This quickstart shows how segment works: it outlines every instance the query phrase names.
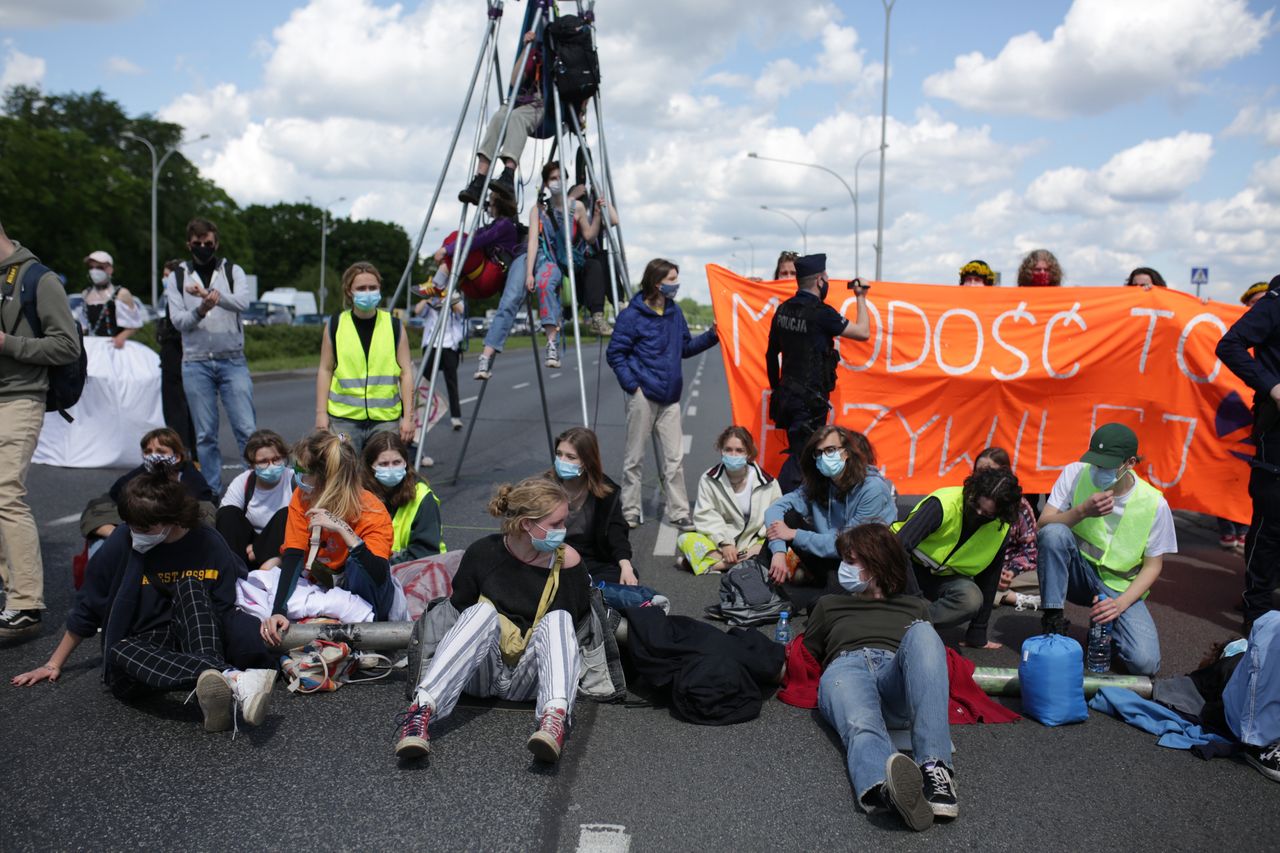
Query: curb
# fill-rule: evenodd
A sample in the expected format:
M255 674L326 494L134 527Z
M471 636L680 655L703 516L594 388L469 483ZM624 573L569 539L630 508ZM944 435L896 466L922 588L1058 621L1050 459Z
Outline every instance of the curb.
M251 378L255 381L276 381L310 377L314 378L318 371L318 367L302 368L288 370L268 371L251 373Z

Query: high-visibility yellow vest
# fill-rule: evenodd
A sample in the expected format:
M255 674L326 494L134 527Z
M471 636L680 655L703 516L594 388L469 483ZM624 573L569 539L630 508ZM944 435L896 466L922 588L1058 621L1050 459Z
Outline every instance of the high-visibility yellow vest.
M995 558L1004 544L1009 528L1007 523L997 520L984 523L962 544L958 546L963 522L963 487L940 488L924 499L935 498L942 504L943 520L936 530L919 543L912 553L912 558L927 568L934 575L959 575L972 577L982 572ZM904 526L905 521L895 523L890 527L896 532ZM920 501L908 516L909 520L925 501Z
M367 358L350 311L340 313L335 336L335 369L329 389L327 409L330 416L355 420L394 421L400 419L403 410L399 387L401 369L396 358L397 350L391 315L379 309Z
M1126 590L1141 570L1147 545L1159 505L1161 492L1133 473L1135 483L1134 491L1128 498L1114 534L1110 533L1103 519L1099 517L1086 517L1071 528L1081 554L1095 569L1106 586L1119 592ZM1086 463L1078 478L1072 500L1072 506L1079 506L1100 490L1094 485L1091 474L1094 466Z
M437 509L440 504L439 499L426 483L419 481L416 485L414 498L409 502L401 506L395 513L393 517L393 553L401 552L407 548L413 524L423 500L429 497L436 502ZM446 548L442 538L440 544L440 553L446 553Z

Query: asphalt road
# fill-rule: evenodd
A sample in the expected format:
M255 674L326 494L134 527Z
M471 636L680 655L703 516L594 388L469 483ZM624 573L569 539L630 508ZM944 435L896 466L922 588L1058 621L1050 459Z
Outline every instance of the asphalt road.
M854 807L839 742L813 713L768 700L758 720L724 729L678 723L665 709L580 703L563 762L548 770L532 762L523 744L533 725L531 710L471 702L434 731L430 764L400 765L393 756L393 717L405 705L403 679L349 686L331 695L298 697L277 686L267 724L232 737L202 732L196 705L175 694L132 707L113 700L100 686L100 650L86 642L57 684L21 690L0 684L0 722L7 770L0 778L0 850L90 848L280 849L285 847L516 850L808 850L864 847L1073 850L1085 848L1265 850L1280 836L1280 788L1238 761L1201 759L1157 746L1153 737L1096 713L1083 725L1049 729L1028 720L1012 725L952 727L962 817L916 836L887 818L869 819ZM456 549L496 528L484 508L494 484L533 474L550 463L530 352L518 351L499 358L457 486L447 482L464 435L438 426L428 438L432 482L442 499L448 545ZM1216 550L1216 533L1202 518L1179 518L1180 555L1170 560L1149 601L1160 629L1166 675L1190 671L1210 644L1231 634L1239 620L1232 607L1242 585L1242 560ZM86 500L104 490L120 471L37 468L30 477L31 499L42 533L49 609L43 636L27 644L0 646L0 667L7 676L43 663L56 643L71 599L70 559L80 548L76 520ZM686 362L686 481L692 493L698 473L716 460L712 442L729 417L719 349ZM671 597L676 612L695 616L716 597L716 579L683 575L673 566L674 532L651 520L632 534L642 579ZM594 345L584 353L589 398L609 474L619 479L624 435L623 397ZM315 387L309 377L262 378L254 388L260 423L295 439L309 428ZM1001 608L994 618L992 636L1005 650L967 652L979 665L1016 666L1019 641L1038 631L1038 616ZM545 374L552 432L581 422L573 351L562 369ZM646 481L646 517L659 518L652 458ZM475 397L474 356L463 361L462 397ZM237 459L231 437L223 435L225 460ZM1075 610L1068 615L1078 627L1087 619Z

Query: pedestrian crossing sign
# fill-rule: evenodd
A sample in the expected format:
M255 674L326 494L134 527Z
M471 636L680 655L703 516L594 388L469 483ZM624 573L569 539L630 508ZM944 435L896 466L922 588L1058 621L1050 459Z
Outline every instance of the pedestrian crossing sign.
M1209 285L1209 269L1206 267L1191 267L1191 284L1196 287Z

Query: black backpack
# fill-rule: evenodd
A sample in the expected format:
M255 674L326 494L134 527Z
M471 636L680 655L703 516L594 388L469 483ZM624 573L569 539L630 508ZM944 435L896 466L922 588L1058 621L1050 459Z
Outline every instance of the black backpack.
M47 371L48 383L46 398L46 411L56 411L69 423L75 420L66 411L76 404L81 397L87 376L87 358L83 341L83 332L76 322L76 331L79 342L79 353L77 358L65 364L50 366ZM40 279L52 270L38 262L33 262L24 270L20 284L21 298L21 309L35 337L43 337L43 328L37 311L37 292Z
M789 602L781 593L781 588L772 583L768 575L768 567L756 559L747 559L735 565L721 576L719 594L720 603L705 608L704 615L710 618L724 621L733 626L750 627L777 623L782 612L791 609Z
M600 71L597 54L593 44L591 26L581 17L574 15L564 15L551 22L546 29L552 81L559 91L563 110L576 109L579 104L597 93L600 83Z

